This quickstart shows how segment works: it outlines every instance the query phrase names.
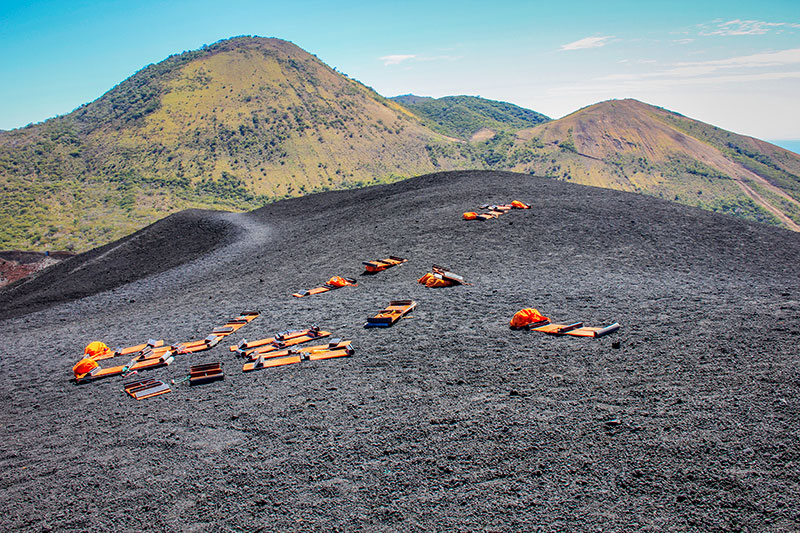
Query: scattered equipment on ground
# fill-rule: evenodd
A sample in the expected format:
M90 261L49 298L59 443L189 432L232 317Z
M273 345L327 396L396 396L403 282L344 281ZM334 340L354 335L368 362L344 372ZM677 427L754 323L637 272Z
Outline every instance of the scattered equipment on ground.
M155 340L151 339L146 343L130 347L110 349L102 342L98 341L94 341L87 345L84 352L84 356L92 359L96 361L111 358L118 356L126 356L133 357L142 353L148 349L163 346L164 340Z
M384 327L390 327L413 310L417 305L415 301L411 300L392 300L387 307L373 317L368 318L364 326L365 328Z
M567 335L585 337L600 337L618 330L621 326L617 323L602 327L585 327L582 322L578 322L567 324L556 324L551 322L549 318L542 315L537 309L531 308L527 308L519 311L515 314L510 322L511 329L523 329L541 332L554 335Z
M483 221L497 218L501 215L513 209L530 209L530 206L518 200L514 200L509 204L494 205L488 204L481 205L480 208L485 210L487 210L481 213L473 212L465 212L462 217L465 220L479 220Z
M320 330L316 325L310 328L301 330L292 330L279 333L273 337L250 342L244 339L237 345L230 347L231 351L235 351L239 357L249 357L253 359L259 355L284 349L293 346L314 340L330 336L330 332Z
M73 368L76 383L82 383L116 375L127 374L131 372L170 365L174 359L175 351L173 347L169 346L161 346L154 348L149 348L139 353L126 364L107 368L102 368L93 360L89 358L85 358L78 362ZM95 363L93 366L87 359Z
M169 386L161 381L153 379L145 379L124 384L124 391L136 400L140 400L156 396L170 392L171 390Z
M202 340L192 341L181 343L176 346L176 354L180 355L207 350L215 346L225 337L237 331L260 315L258 311L249 311L242 313L236 317L230 320L224 325L213 329L211 334Z
M374 274L395 266L399 265L408 261L407 259L390 255L388 258L378 260L361 262L365 267L365 273L370 274Z
M298 349L292 348L284 350L262 353L259 354L243 365L244 372L298 363L305 360L310 361L322 360L347 356L351 356L354 352L350 341L342 341L339 339L332 339L327 344L304 347Z
M447 268L437 265L432 265L432 272L427 273L417 282L428 287L447 287L457 285L466 284L463 277L452 272Z
M356 279L334 276L328 280L325 284L311 289L298 292L293 294L292 296L300 298L305 296L323 293L343 287L348 285L357 286Z
M98 341L89 344L86 348L84 357L73 366L73 371L76 383L81 383L116 375L126 375L133 372L168 365L173 362L174 356L206 350L216 345L223 338L231 334L259 316L259 312L253 311L244 312L229 321L224 325L214 329L211 335L202 340L183 343L173 346L165 346L163 340L151 340L141 345L113 350L109 350L106 345ZM96 360L109 359L116 356L127 356L131 357L127 364L102 369ZM96 359L90 356L90 352L95 355Z

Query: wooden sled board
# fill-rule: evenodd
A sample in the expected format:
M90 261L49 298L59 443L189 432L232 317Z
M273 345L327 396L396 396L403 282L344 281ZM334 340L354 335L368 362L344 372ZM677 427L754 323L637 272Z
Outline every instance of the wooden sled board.
M317 287L307 290L302 291L292 294L292 296L300 298L305 296L318 294L342 288L348 286L357 286L356 280L349 278L344 278L348 283L348 285L339 286L331 285L327 283Z
M242 370L245 372L266 368L270 368L291 364L301 363L303 357L299 354L292 354L279 357L260 357L252 361L245 363Z
M389 327L413 310L417 305L415 301L411 300L392 300L388 306L373 317L368 318L364 326L365 328L380 327Z
M197 365L190 367L189 385L198 385L224 379L224 375L220 362L212 363Z
M164 340L156 340L152 339L147 342L139 345L123 348L116 348L107 356L96 358L94 359L97 360L112 358L118 356L130 356L142 353L149 348L153 348L162 347L164 344Z
M441 279L460 285L465 283L464 277L456 274L449 270L448 268L437 265L432 265L432 273L437 276Z
M324 355L335 352L349 352L347 355L353 354L353 350L351 346L352 341L343 341L339 339L333 339L326 344L324 344L299 348L297 351L304 355L305 358L309 360L319 360L331 357L324 357ZM332 357L338 357L342 355L335 355Z
M261 354L243 365L244 372L288 364L298 363L304 360L314 361L349 356L353 354L354 350L351 345L353 341L343 341L336 339L326 344L306 347L298 349L290 349Z
M300 298L310 295L318 294L334 290L341 287L337 287L330 285L327 284L311 289L298 292L292 294L292 296Z
M205 338L206 339L184 342L174 346L176 355L188 354L197 352L207 350L217 345L224 336L225 335L220 335L212 334Z
M333 358L344 357L353 355L354 351L351 345L351 341L346 341L338 346L324 350L312 351L306 353L306 359L310 361L324 360Z
M610 325L602 327L583 327L574 329L567 332L564 334L575 336L597 338L617 331L620 327L619 323L614 323Z
M561 335L565 334L569 331L579 328L583 326L583 322L577 322L573 323L567 324L550 323L540 326L529 328L532 331L537 331L554 335Z
M374 273L379 272L408 261L407 259L394 256L389 256L388 258L371 261L365 261L361 263L365 266L366 272Z
M538 331L555 335L567 335L583 337L599 337L613 332L619 329L620 325L616 323L603 327L585 327L581 321L569 324L549 324L537 327L529 328L533 331Z
M170 387L161 381L153 379L146 379L124 384L124 391L136 400L140 400L171 392Z
M242 340L239 344L230 346L229 350L233 352L244 350L248 350L269 344L272 344L278 342L285 342L291 339L308 335L312 336L321 332L317 326L313 326L309 328L298 330L289 330L281 332L272 337L253 341Z
M227 321L225 325L213 329L211 334L223 337L231 334L258 317L260 313L256 311L247 311L249 312L244 312L234 318Z
M87 374L83 374L75 377L77 383L92 381L106 377L120 375L127 371L128 372L155 368L168 365L172 363L174 359L173 352L170 351L155 359L148 359L136 362L130 365L122 365L106 368L100 368L93 372Z
M294 346L329 336L332 334L326 331L318 331L312 334L307 334L290 338L283 341L278 341L250 350L241 350L236 352L241 356L246 356L253 359L261 355L285 349L289 347Z

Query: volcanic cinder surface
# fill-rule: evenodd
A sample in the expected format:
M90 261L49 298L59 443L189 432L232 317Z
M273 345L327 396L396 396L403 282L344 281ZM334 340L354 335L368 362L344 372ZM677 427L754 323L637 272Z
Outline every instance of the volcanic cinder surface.
M800 528L800 347L800 234L701 211L647 197L509 173L461 172L425 176L388 186L320 194L276 203L249 214L189 212L168 218L124 240L64 261L29 281L0 291L0 393L3 405L0 421L0 530L113 531L264 531L793 530ZM257 309L261 316L210 351L177 357L170 367L140 372L135 378L181 379L195 363L222 361L226 380L200 386L174 385L170 393L138 402L120 391L126 379L114 377L83 385L71 384L71 368L92 339L123 347L159 337L171 343L202 338L238 312ZM355 343L352 357L246 372L227 345L313 324ZM535 307L555 321L583 321L588 325L622 324L619 332L595 340L509 330L509 318L522 307ZM417 311L390 329L364 330L364 320L398 297L417 300ZM431 290L415 283L434 263L448 266L471 285ZM533 206L487 222L463 222L461 212L518 199ZM290 293L315 286L334 275L357 277L360 284L297 300ZM373 276L359 276L362 261L391 255L407 257L409 262Z

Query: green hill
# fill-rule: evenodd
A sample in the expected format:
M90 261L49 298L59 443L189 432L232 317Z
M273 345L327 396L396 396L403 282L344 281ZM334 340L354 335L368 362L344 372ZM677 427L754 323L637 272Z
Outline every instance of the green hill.
M200 50L175 55L155 65L149 65L96 100L66 115L13 131L0 132L0 186L7 201L0 208L0 248L83 250L118 238L171 213L190 207L249 210L272 200L332 188L343 188L398 179L441 169L462 168L467 162L461 154L441 155L432 161L427 146L451 142L426 127L411 113L363 85L336 72L291 43L275 39L241 37L220 42Z
M423 122L433 130L445 135L464 140L473 139L476 135L480 138L486 139L498 131L513 131L533 127L550 119L543 114L508 103L470 96L451 96L439 98L422 97L408 94L391 98L421 118ZM480 135L481 130L489 134Z

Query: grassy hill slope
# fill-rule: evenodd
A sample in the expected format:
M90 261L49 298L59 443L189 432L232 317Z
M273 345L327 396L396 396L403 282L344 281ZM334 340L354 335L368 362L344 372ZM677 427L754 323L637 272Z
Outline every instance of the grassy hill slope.
M0 247L84 249L119 238L170 213L190 207L247 210L263 205L266 201L331 188L344 188L463 166L459 154L438 157L434 164L425 146L449 140L423 126L413 114L361 84L338 73L291 43L275 39L241 37L224 41L198 51L184 53L145 68L98 99L65 116L0 135L0 185L8 202L0 210Z
M782 226L798 231L800 222L800 156L765 142L732 133L635 100L605 101L562 118L518 133L505 164L514 170L608 188L639 192L714 211L723 212Z

